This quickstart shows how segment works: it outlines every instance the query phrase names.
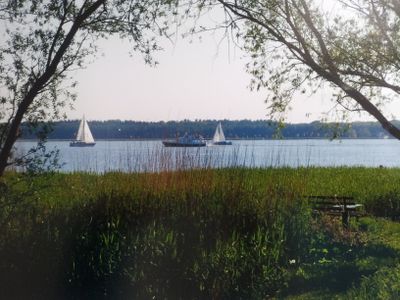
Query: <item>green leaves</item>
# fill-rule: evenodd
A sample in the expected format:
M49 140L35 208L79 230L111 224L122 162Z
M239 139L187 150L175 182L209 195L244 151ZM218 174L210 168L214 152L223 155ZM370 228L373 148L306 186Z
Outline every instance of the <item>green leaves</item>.
M147 63L155 65L152 54L159 49L156 37L165 35L170 23L169 12L174 9L174 1L145 0L114 0L110 1L100 0L83 1L67 0L63 1L51 0L38 0L32 1L18 0L0 4L0 20L6 29L4 35L5 39L0 44L0 72L1 110L0 121L8 120L0 129L0 177L4 171L5 166L14 161L8 161L13 144L18 136L18 129L23 120L39 124L45 121L59 119L62 115L62 108L73 101L75 97L73 90L75 84L70 72L79 68L83 68L97 53L96 41L101 38L105 38L115 34L130 41L133 51L141 53Z
M249 53L250 61L247 65L247 71L254 76L250 86L257 90L265 88L267 92L268 114L277 120L283 120L286 114L291 108L291 101L307 91L312 94L321 89L329 89L330 99L333 105L329 116L335 120L343 116L347 117L352 113L358 114L366 112L372 115L393 135L400 138L400 131L389 122L382 105L395 99L399 100L400 90L399 80L400 68L399 36L400 22L398 10L387 1L332 1L328 3L312 0L293 0L257 1L243 0L241 1L218 1L230 17L231 24L230 28L238 38L238 43Z

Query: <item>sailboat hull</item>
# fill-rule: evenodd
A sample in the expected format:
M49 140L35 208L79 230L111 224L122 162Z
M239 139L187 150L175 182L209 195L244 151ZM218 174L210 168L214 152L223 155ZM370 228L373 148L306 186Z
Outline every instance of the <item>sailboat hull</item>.
M228 141L220 141L218 142L214 142L211 144L216 145L232 145L232 142Z
M187 142L186 143L182 142L168 141L164 141L162 142L165 147L202 147L206 146L206 143L202 142L197 142L193 143Z
M70 142L70 147L92 147L97 143L93 142L93 143L78 141L72 141L74 142Z

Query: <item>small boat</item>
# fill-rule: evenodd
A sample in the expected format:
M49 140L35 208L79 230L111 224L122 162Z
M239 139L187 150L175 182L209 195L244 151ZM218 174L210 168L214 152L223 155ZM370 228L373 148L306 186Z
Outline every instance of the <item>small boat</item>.
M95 145L96 144L93 137L88 124L86 120L84 115L80 123L78 132L75 141L70 142L70 147L91 147Z
M232 142L228 141L226 141L224 133L222 129L222 126L220 121L219 124L218 124L212 141L212 145L232 145Z
M166 147L202 147L206 146L206 142L200 137L201 138L196 138L193 136L185 134L183 137L178 137L175 139L162 141L163 145Z

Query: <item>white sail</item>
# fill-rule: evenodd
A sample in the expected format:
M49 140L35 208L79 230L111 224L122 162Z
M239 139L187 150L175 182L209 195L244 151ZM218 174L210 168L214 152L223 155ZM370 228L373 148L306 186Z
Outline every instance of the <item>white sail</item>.
M219 123L217 127L214 135L213 140L214 144L216 142L224 142L225 140L224 132L223 132L221 123Z
M83 118L80 123L78 131L76 138L77 141L83 141L84 135L84 118Z
M86 143L93 143L94 141L94 139L91 132L87 122L85 119L84 115L80 123L76 140L79 141Z
M91 132L88 124L86 120L85 122L84 131L84 141L87 143L93 143L94 141L94 140L93 136Z

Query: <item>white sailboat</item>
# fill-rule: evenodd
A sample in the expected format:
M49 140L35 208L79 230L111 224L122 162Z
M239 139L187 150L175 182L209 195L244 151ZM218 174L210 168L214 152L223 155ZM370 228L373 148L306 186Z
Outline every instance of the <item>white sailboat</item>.
M213 145L232 145L232 142L228 141L226 141L224 133L222 129L222 126L220 121L216 129L212 142Z
M70 146L73 147L80 147L93 146L96 144L93 137L88 124L86 120L84 115L80 123L78 132L75 141L70 142Z

